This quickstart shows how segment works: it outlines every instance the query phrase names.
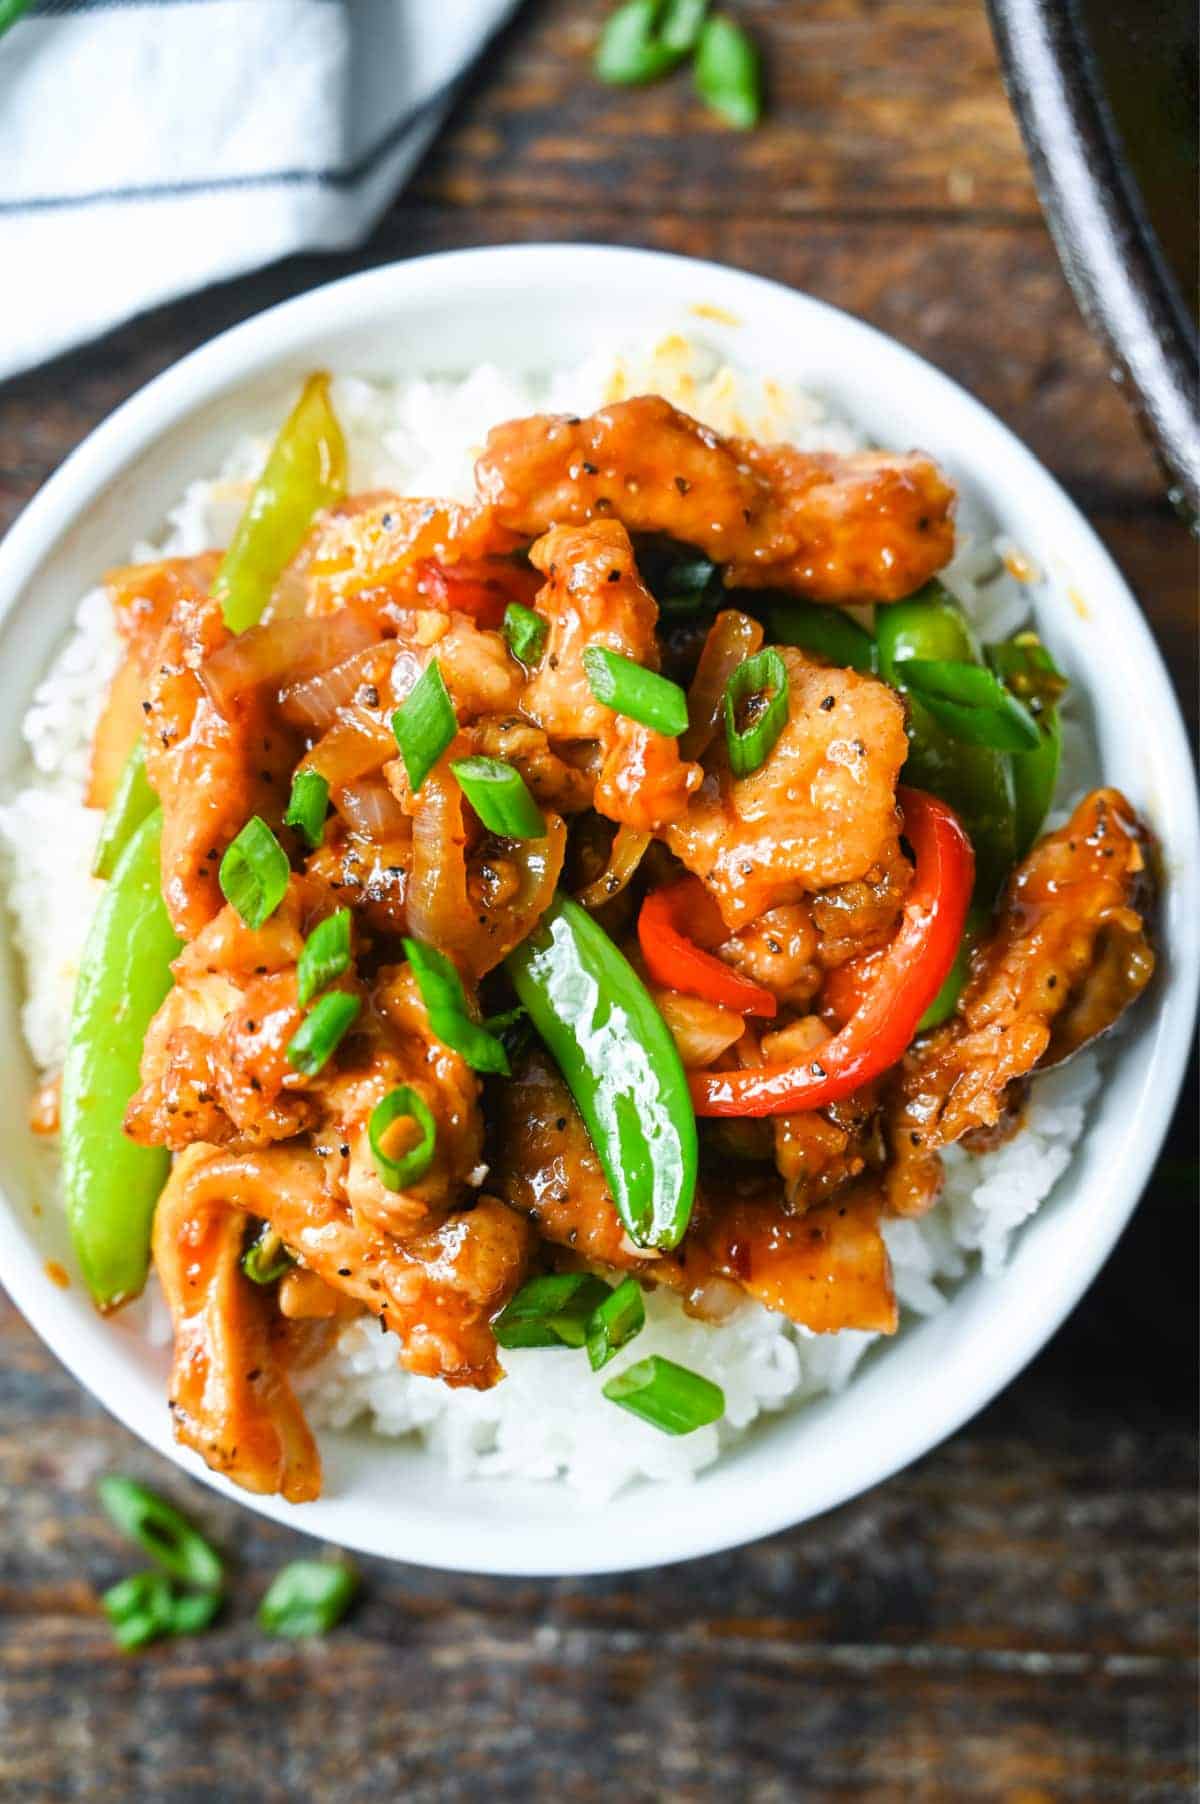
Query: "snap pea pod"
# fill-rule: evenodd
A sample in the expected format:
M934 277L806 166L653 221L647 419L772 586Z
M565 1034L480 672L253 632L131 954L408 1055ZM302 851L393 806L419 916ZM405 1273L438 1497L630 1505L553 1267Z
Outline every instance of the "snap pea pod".
M698 1152L696 1123L683 1066L668 1027L632 967L594 919L575 903L559 895L533 934L505 960L519 999L557 1063L583 1117L622 1220L636 1245L667 1250L678 1244L689 1222L694 1198Z
M93 875L106 879L111 877L121 854L136 830L157 806L157 797L146 776L143 744L139 741L127 759L115 793L105 815L97 845L92 868Z
M118 860L91 925L80 964L63 1075L61 1113L65 1188L70 1230L83 1275L99 1308L110 1309L140 1292L148 1270L152 1213L170 1164L167 1151L134 1144L121 1131L126 1108L137 1087L144 1035L171 984L170 963L181 947L162 902L160 882L161 815L156 809L136 829Z
M1017 857L1016 811L1012 762L1009 754L985 745L966 744L950 735L914 695L909 694L909 754L904 769L904 782L933 792L956 810L972 841L976 855L975 901L989 906ZM907 659L956 660L982 664L980 649L969 622L952 595L935 579L913 596L878 610L876 630L880 674L904 693L903 662Z
M225 623L236 633L257 623L281 573L299 547L317 512L339 501L345 493L347 459L344 439L329 398L330 376L320 372L308 378L297 404L279 433L215 578L213 594L221 602Z
M1053 799L1061 760L1062 734L1058 702L1069 684L1036 633L1024 630L1008 641L988 648L988 663L1010 691L1029 708L1037 724L1040 738L1037 747L1014 757L1017 858L1023 858L1039 837Z
M780 643L797 647L820 656L836 668L851 668L864 674L874 674L878 664L878 651L872 636L843 610L812 603L789 603L771 605L768 616L775 639Z

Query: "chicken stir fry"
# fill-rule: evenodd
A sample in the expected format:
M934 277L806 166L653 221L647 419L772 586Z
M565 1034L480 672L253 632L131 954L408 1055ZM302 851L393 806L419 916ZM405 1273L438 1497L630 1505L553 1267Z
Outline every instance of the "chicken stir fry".
M1057 773L1059 674L1032 634L954 662L921 648L922 620L939 646L957 605L936 577L953 552L953 488L921 453L816 454L721 437L650 395L580 418L514 420L489 435L473 504L341 492L344 451L323 380L313 379L292 416L230 552L116 571L109 587L128 652L97 734L91 801L109 808L100 857L110 885L88 949L62 1111L73 1227L89 1283L105 1308L137 1290L151 1252L175 1323L170 1403L178 1438L245 1488L301 1501L320 1494L320 1459L289 1376L306 1345L342 1322L373 1317L410 1373L480 1390L501 1381L508 1347L584 1344L601 1365L637 1330L640 1288L667 1286L693 1314L719 1316L751 1299L814 1332L894 1331L898 1317L882 1223L935 1205L944 1147L1016 1130L1029 1077L1108 1029L1151 977L1152 856L1146 829L1115 789L1086 796L1064 827L1040 836ZM1002 887L975 854L997 822L914 774L955 763L960 742L1001 771L1013 859ZM863 610L900 604L913 668L885 681Z

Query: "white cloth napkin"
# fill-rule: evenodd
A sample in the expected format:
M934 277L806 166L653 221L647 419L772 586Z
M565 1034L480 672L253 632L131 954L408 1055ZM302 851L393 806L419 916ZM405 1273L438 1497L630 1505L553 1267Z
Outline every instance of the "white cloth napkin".
M0 38L0 377L39 362L157 303L303 249L343 249L365 236L428 144L464 71L515 6L517 0L41 0Z

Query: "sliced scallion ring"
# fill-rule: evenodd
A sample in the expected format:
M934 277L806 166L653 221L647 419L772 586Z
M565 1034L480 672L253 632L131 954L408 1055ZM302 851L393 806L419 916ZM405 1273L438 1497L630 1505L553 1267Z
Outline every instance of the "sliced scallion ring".
M415 939L405 938L402 943L417 982L433 1033L467 1062L475 1071L510 1075L509 1059L501 1042L471 1017L460 975L449 959L435 948Z
M264 1286L278 1281L296 1262L277 1231L268 1223L264 1223L260 1231L242 1256L241 1268L246 1277L256 1284Z
M514 657L528 668L537 664L542 656L548 631L547 622L532 609L520 603L510 602L506 608L503 622L505 638Z
M682 688L670 680L645 668L634 660L601 646L589 646L583 653L582 660L592 694L603 705L664 735L679 736L688 726L687 697Z
M258 1610L258 1625L269 1634L291 1638L314 1636L326 1633L340 1621L352 1603L358 1588L357 1572L344 1559L333 1561L303 1559L292 1562L279 1571L264 1596Z
M392 715L392 728L403 758L412 793L416 796L425 777L452 742L457 731L457 717L438 662L435 657L429 663L403 703Z
M223 1564L218 1554L172 1505L141 1484L124 1476L112 1475L100 1479L97 1488L100 1501L115 1526L130 1539L137 1541L166 1572L186 1585L205 1590L219 1590L223 1579Z
M299 1002L305 1007L317 994L349 969L352 961L351 946L351 917L349 909L343 908L320 922L306 938L297 966Z
M306 1076L314 1076L321 1070L359 1014L361 1003L359 996L343 991L330 991L319 998L286 1047L286 1057L291 1065Z
M275 911L287 891L290 869L287 855L269 826L257 814L248 821L225 851L219 867L219 883L222 893L248 927L258 930Z
M726 1407L722 1389L706 1378L660 1355L652 1355L626 1368L603 1386L604 1397L664 1432L683 1436L720 1419Z
M614 1357L618 1351L640 1332L645 1323L645 1306L641 1286L635 1277L627 1277L600 1301L587 1322L585 1342L591 1368L597 1372Z
M585 1344L589 1323L598 1309L612 1293L603 1281L588 1273L564 1273L530 1279L515 1295L495 1319L493 1329L498 1345L505 1349L566 1347L579 1348Z
M368 1138L375 1168L384 1186L389 1190L398 1192L421 1179L431 1167L436 1151L437 1130L434 1117L423 1097L411 1086L401 1085L388 1092L373 1109L368 1122ZM385 1151L383 1142L390 1128L401 1119L414 1121L421 1134L418 1142L396 1158Z
M300 769L294 776L287 810L284 816L284 824L296 830L314 850L323 842L329 797L328 781L318 771L311 769Z
M776 648L767 647L747 659L733 671L727 683L723 703L730 766L735 777L744 777L753 773L766 761L788 722L788 675L785 663ZM738 713L744 704L751 717L745 726L738 727Z
M485 828L497 836L523 840L543 838L546 833L545 821L520 772L514 767L500 760L482 756L473 756L452 762L451 768L460 786Z

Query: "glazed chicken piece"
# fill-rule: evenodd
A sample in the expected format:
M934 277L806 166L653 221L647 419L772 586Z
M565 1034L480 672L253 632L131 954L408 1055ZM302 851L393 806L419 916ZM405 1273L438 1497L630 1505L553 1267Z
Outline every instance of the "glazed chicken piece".
M592 804L605 817L646 832L680 816L701 780L700 766L681 761L676 740L613 711L595 699L582 660L588 646L603 646L657 671L657 605L639 577L628 533L612 519L581 528L563 528L548 533L531 548L530 559L549 579L537 597L537 611L549 621L549 631L542 661L522 696L521 709L556 742L595 739L603 753Z
M1148 982L1155 965L1143 918L1152 894L1146 834L1125 797L1113 788L1088 794L1065 826L1041 839L1011 877L992 933L975 952L969 981L955 1017L914 1046L901 1066L889 1108L888 1135L894 1161L888 1173L888 1204L899 1215L923 1214L937 1199L941 1173L936 1149L1001 1121L1009 1087L1037 1068L1057 1063L1112 1025Z
M917 453L814 453L721 437L658 397L645 396L608 406L587 419L540 415L494 428L476 468L477 491L502 525L529 538L551 527L616 519L633 532L662 534L702 550L725 569L728 586L779 588L831 603L890 602L912 593L947 563L954 552L953 491L931 459Z
M684 817L666 828L661 837L686 867L702 879L718 903L727 926L735 935L767 912L833 886L853 882L890 867L899 857L895 785L908 751L903 703L893 690L872 678L815 664L794 648L779 648L789 676L789 721L766 761L747 778L732 778L722 735L708 756L703 786L689 803Z

